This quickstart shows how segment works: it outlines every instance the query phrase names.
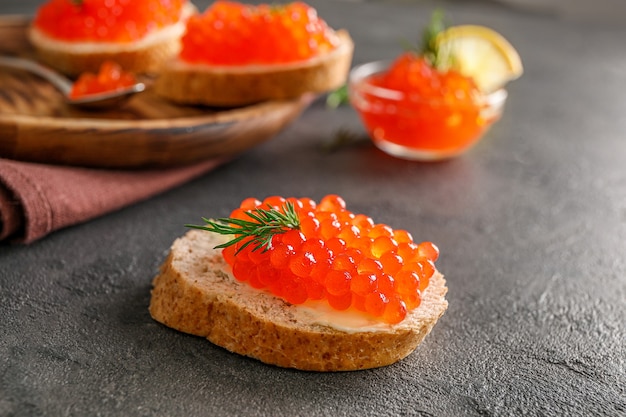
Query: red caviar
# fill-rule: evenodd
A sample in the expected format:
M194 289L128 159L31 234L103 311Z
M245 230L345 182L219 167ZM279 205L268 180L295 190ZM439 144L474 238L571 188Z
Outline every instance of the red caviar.
M39 8L35 17L33 25L52 38L64 41L97 42L131 42L139 39L155 31L178 22L182 15L183 7L189 0L49 0Z
M431 66L426 59L413 53L408 52L399 56L386 71L369 76L352 86L359 100L353 101L375 142L384 142L432 155L432 160L439 156L452 156L463 151L477 141L500 115L497 111L489 111L486 98L479 90L472 78L468 77L453 69L441 71Z
M247 282L253 287L265 289L293 304L300 304L310 299L315 300L325 299L331 307L337 310L352 308L378 318L387 323L397 323L403 320L409 311L419 306L421 295L435 271L434 263L440 254L438 248L431 242L415 243L406 230L395 230L383 224L375 224L371 218L361 214L355 214L346 209L345 201L337 195L327 195L318 204L307 198L294 198L270 197L262 201L251 199L244 200L239 208L234 210L231 217L240 215L242 210L250 211L257 208L282 210L286 201L293 203L301 223L300 229L290 229L282 233L274 235L268 250L255 249L253 244L241 249L246 240L223 249L223 257L231 266L236 280ZM323 225L333 223L332 227L325 229Z
M115 91L129 87L136 83L136 78L132 73L124 72L119 64L111 61L105 61L100 68L98 74L88 72L81 74L77 80L73 85L69 97L76 98L89 95Z
M261 4L256 6L243 4L236 2L217 0L202 14L191 17L187 23L187 31L182 40L182 50L180 55L183 60L192 63L202 63L214 65L231 65L272 64L302 61L332 50L338 45L338 36L317 14L314 8L302 2L295 2L284 5L273 5Z

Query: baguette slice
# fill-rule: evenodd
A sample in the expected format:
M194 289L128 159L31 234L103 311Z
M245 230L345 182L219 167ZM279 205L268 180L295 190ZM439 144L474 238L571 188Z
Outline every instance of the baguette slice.
M423 295L421 305L409 313L404 321L395 325L387 325L381 330L347 331L305 320L295 311L300 307L292 305L266 292L256 290L234 279L219 250L212 248L223 241L223 237L206 231L192 230L173 243L168 257L153 282L149 312L156 321L179 331L207 338L211 342L230 351L257 359L268 364L311 371L349 371L385 366L398 361L410 354L431 330L436 322L447 308L445 279L436 271Z
M43 63L71 77L75 77L84 72L97 73L102 63L107 60L115 61L126 71L136 73L157 73L165 61L178 54L181 47L180 40L185 30L185 23L188 17L198 11L193 4L188 3L183 10L180 20L176 23L149 34L143 38L131 43L97 42L74 42L57 40L47 35L33 25L29 26L28 37L35 50L38 59Z
M200 64L190 64L176 58L165 64L161 73L154 86L156 93L165 98L180 104L185 104L230 107L246 105L263 101L295 98L309 92L322 93L341 87L346 81L350 69L354 46L353 41L346 30L337 31L340 41L339 47L330 52L302 62L276 65L216 66Z

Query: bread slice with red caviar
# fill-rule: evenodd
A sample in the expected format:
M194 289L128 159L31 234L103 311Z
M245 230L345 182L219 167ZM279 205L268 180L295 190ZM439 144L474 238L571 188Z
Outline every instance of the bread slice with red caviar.
M307 93L322 93L336 89L345 83L350 68L354 46L352 39L346 31L338 31L339 45L331 51L304 61L282 64L231 66L225 66L187 63L179 59L168 62L164 67L155 85L155 91L164 98L183 104L194 104L229 107L245 105L263 101L295 98Z
M118 64L126 71L134 73L157 73L165 61L180 52L180 39L184 32L186 19L198 11L192 3L183 0L179 15L176 20L155 29L147 29L145 34L131 39L99 38L91 35L86 39L81 39L77 33L73 39L67 38L68 35L58 36L51 32L62 26L57 22L66 20L65 25L70 26L66 18L52 14L47 16L56 16L57 23L44 27L45 23L42 9L28 29L28 37L35 50L38 60L51 67L69 76L74 77L86 72L96 73L104 62L112 61ZM92 11L78 12L71 16L76 19L75 25L81 25L81 18L85 25L93 25L94 17L89 15ZM99 7L111 16L114 12L111 7L123 7L114 5L105 6L106 1ZM66 0L65 3L73 3L70 10L75 11L83 7L83 3ZM101 28L107 32L115 32L116 28L100 21ZM125 7L138 7L140 3L130 2ZM122 27L132 26L133 22L121 22ZM92 10L96 2L91 2ZM145 11L150 9L144 6Z
M267 364L312 371L346 371L373 368L392 364L410 355L428 334L447 308L445 279L436 270L422 294L421 304L409 312L402 322L375 329L341 328L318 322L298 312L299 306L292 305L268 292L253 289L245 283L235 280L220 251L213 248L224 241L222 236L207 231L192 230L173 243L169 255L154 280L149 309L152 316L156 321L179 331L207 338L211 342L230 351L257 359Z
M298 1L283 5L251 5L230 1L217 0L204 12L188 20L180 54L165 65L154 90L163 97L177 103L229 107L245 105L263 101L296 98L306 93L322 93L338 88L345 83L350 67L354 47L352 39L346 30L335 31L320 18L313 7Z

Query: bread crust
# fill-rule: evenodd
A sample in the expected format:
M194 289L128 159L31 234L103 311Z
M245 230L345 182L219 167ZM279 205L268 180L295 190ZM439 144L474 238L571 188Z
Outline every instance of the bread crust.
M34 44L37 51L37 57L43 63L71 77L76 77L84 72L97 73L102 63L108 60L116 61L125 71L136 73L158 73L164 61L173 55L177 54L180 48L178 39L167 39L143 48L132 50L121 50L117 52L107 52L75 53L68 51L49 49Z
M67 42L54 40L32 25L28 28L28 38L35 50L38 60L70 77L75 77L85 72L97 73L103 62L109 60L115 61L126 71L141 74L153 74L159 72L164 62L179 53L181 46L181 38L185 28L184 23L189 16L198 11L192 3L185 5L180 21L175 25L162 29L159 33L148 35L151 37L128 44L107 44L103 48L97 43Z
M268 100L275 100L296 98L307 92L323 93L338 88L345 83L351 64L354 46L353 42L347 31L341 30L337 32L340 39L340 45L330 53L316 57L303 63L280 65L245 66L239 67L196 65L186 64L178 60L173 60L165 64L154 86L156 93L165 98L180 104L195 104L228 107L245 105Z
M350 332L311 322L305 322L293 313L296 307L266 292L255 290L233 278L219 251L212 248L221 241L213 233L192 230L172 244L169 255L154 279L149 310L155 320L176 330L206 338L213 343L230 351L257 359L268 364L311 371L350 371L384 366L397 362L411 353L426 336L447 308L445 279L438 271L434 276L423 294L421 306L411 311L403 322L383 330Z

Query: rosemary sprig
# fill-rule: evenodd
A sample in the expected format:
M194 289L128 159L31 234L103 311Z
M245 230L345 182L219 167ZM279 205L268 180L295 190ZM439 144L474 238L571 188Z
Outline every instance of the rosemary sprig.
M237 251L237 253L253 243L254 246L252 250L255 251L260 249L264 252L271 248L272 240L273 236L287 231L293 229L299 229L300 225L300 221L292 202L286 202L279 209L271 208L266 209L259 207L245 213L251 220L232 218L220 218L216 220L202 218L206 225L203 226L187 224L186 227L208 231L224 235L235 235L235 237L225 243L215 246L215 248L224 248L246 240Z

